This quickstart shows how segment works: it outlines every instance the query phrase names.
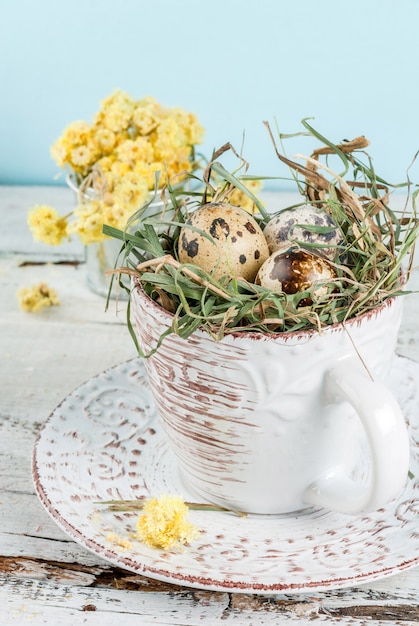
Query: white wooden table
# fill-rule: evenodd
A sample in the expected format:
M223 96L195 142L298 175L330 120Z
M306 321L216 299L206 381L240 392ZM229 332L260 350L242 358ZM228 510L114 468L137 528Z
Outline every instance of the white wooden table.
M43 509L34 490L31 474L31 457L35 438L43 422L60 401L78 385L106 368L135 356L135 350L125 324L124 304L120 304L118 317L113 307L105 314L103 298L94 294L86 285L83 248L77 241L55 248L34 243L26 225L27 210L36 203L49 203L63 213L72 208L73 196L68 189L56 187L0 187L0 379L1 389L0 412L0 624L48 624L52 626L86 624L158 624L175 625L250 624L313 624L326 622L342 626L419 624L419 567L381 581L350 589L295 596L276 595L271 597L195 590L158 582L114 567L81 547L60 530ZM37 314L25 313L19 310L16 295L18 288L45 281L57 291L62 304ZM419 361L419 295L406 296L404 319L398 346L399 353ZM418 273L409 286L419 288Z

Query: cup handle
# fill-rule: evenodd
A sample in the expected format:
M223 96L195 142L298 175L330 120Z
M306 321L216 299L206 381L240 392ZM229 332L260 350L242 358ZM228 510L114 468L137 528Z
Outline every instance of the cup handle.
M353 515L378 509L399 495L407 481L409 462L409 439L406 424L398 402L382 383L372 380L356 365L343 361L328 371L325 378L324 389L326 396L326 402L335 403L345 400L351 404L360 418L367 435L372 461L370 476L366 485L358 483L347 476L333 472L318 479L307 488L303 499L309 504L322 507L336 512Z

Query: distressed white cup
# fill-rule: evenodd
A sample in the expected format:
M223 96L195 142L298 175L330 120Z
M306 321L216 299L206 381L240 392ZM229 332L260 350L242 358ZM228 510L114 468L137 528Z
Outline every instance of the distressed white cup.
M401 318L401 298L394 298L375 310L348 322L331 326L320 333L310 331L272 335L252 332L234 333L217 342L201 329L185 340L174 334L166 337L157 351L144 361L150 386L185 485L200 499L248 513L274 514L300 512L311 505L347 514L357 514L380 508L400 493L408 479L409 443L405 422L398 403L383 381L390 369ZM131 309L140 346L146 354L155 347L160 336L172 323L172 316L146 296L138 284L134 284Z

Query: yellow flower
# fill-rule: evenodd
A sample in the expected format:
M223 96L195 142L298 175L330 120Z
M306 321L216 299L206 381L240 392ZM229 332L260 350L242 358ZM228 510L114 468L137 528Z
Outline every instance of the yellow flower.
M199 123L198 119L195 115L180 108L174 108L172 114L174 119L184 135L183 140L184 143L191 146L202 142L204 134L204 129Z
M55 209L46 205L37 205L28 213L28 224L35 240L41 241L50 245L59 245L68 234L67 230L68 224L66 218L60 217Z
M40 283L39 285L35 285L28 288L22 287L17 294L20 308L26 312L37 312L46 307L60 304L57 293L45 283Z
M170 116L163 119L156 131L156 137L154 143L154 148L157 159L164 161L168 159L172 159L177 150L184 145L182 134L182 129L178 126L174 117Z
M229 201L232 205L240 207L250 213L254 213L258 210L251 198L244 192L236 188L230 197ZM247 180L242 182L256 197L261 188L262 188L262 184L260 180Z
M56 162L61 167L70 166L74 171L83 175L87 173L88 169L98 158L98 153L95 145L92 128L89 124L81 121L76 121L66 127L63 134L53 145L51 149L51 155ZM80 148L84 149L80 155L79 152ZM76 160L72 160L74 156Z
M117 89L112 95L102 101L101 106L101 110L95 118L95 123L102 126L107 129L116 133L124 130L128 128L135 107L135 103L129 95Z
M132 548L132 544L129 540L128 538L120 537L122 536L115 534L117 533L109 533L106 537L106 541L107 541L115 545L124 549L125 550L129 550Z
M102 232L103 220L103 215L106 205L100 200L92 200L78 205L74 212L77 219L69 228L70 233L77 233L82 243L86 245L102 241L104 237Z
M139 137L134 140L128 139L119 145L116 151L117 158L124 162L130 163L132 165L138 162L142 162L146 164L154 160L154 152L153 148L147 140L143 137Z
M182 496L170 495L162 495L159 499L155 498L151 498L144 503L143 514L138 517L137 524L137 534L138 538L151 547L167 549L178 548L189 543L198 537L199 531L194 525L187 520L189 508L183 501Z
M157 127L160 121L163 109L153 98L147 98L138 102L133 112L133 122L140 135L148 135Z
M112 187L111 182L115 183L130 172L133 171L129 163L118 160L115 160L107 177L106 178L110 187Z
M70 159L73 164L79 168L83 169L92 162L92 153L91 149L87 146L79 146L70 151Z
M116 159L115 155L110 155L103 157L99 160L97 162L95 166L95 169L100 172L103 173L111 171L111 169Z
M114 132L108 129L99 127L95 133L95 139L99 147L106 153L110 153L114 147L117 141L117 138Z
M154 161L147 164L141 163L136 163L133 169L134 174L139 178L137 179L144 181L148 191L150 191L154 188L155 184L155 173L160 172L159 186L160 188L165 185L167 181L166 170L165 166L161 162Z
M146 183L142 178L137 178L132 174L128 174L114 185L112 196L114 205L119 203L125 205L130 211L132 213L145 202L146 199L149 192Z
M104 211L103 216L102 214L103 224L105 224L122 230L125 226L130 216L133 212L133 210L125 205L118 202L115 202L112 206L108 206Z

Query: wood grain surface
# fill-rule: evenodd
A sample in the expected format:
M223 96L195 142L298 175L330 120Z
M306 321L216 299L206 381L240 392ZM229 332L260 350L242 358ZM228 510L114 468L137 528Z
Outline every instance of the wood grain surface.
M126 303L113 303L106 313L104 299L91 292L86 283L83 248L76 240L56 249L34 243L26 225L27 210L35 204L51 204L63 213L72 208L72 193L64 187L0 187L0 213L2 218L0 234L0 544L0 624L49 624L53 626L87 624L122 624L126 626L142 624L181 625L244 624L248 625L293 624L304 625L320 623L343 626L405 626L419 623L419 567L387 579L351 589L293 596L264 596L200 591L159 582L113 567L73 541L57 527L44 510L35 493L31 475L31 459L34 442L42 424L58 403L78 385L107 368L135 356L135 350L125 325ZM18 288L45 281L58 292L61 304L36 314L19 311L16 295ZM419 361L419 296L406 296L404 317L398 344L399 353ZM267 201L277 206L289 203L289 194L266 194ZM409 288L419 288L419 274L415 273Z

